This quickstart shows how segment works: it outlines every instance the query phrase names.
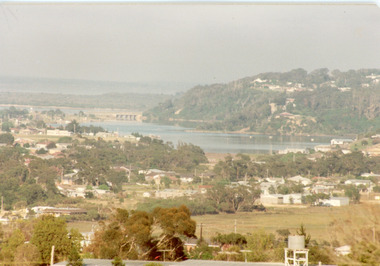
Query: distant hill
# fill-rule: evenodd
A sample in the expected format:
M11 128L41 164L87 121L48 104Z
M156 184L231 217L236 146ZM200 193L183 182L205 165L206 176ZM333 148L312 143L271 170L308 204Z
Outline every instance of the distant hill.
M38 93L66 94L83 95L98 95L110 93L119 93L123 94L128 93L157 94L174 94L184 90L189 87L189 83L171 82L173 83L155 82L149 82L145 83L131 82L100 81L72 79L44 78L32 77L18 77L0 76L0 92L15 92Z
M149 109L153 106L157 105L160 101L164 101L172 98L171 95L158 94L126 93L110 93L98 95L82 95L66 94L44 93L5 92L0 92L0 104L15 105L26 105L46 107L62 107L85 108L103 108L124 109L141 112Z
M303 69L297 69L283 73L264 73L230 82L226 84L216 84L205 86L196 86L177 98L168 100L151 109L144 114L149 122L174 123L193 126L201 130L234 131L245 131L275 134L351 134L363 132L380 128L380 69L365 69L342 72L338 70L330 71L326 68L315 70L309 73Z

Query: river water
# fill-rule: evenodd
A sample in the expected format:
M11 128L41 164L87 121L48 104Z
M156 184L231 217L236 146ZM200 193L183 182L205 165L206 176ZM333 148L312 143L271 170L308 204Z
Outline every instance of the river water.
M247 153L251 154L256 153L272 153L289 148L295 149L301 149L312 148L317 145L328 145L333 137L321 136L302 136L254 135L244 134L222 133L215 133L195 132L188 128L147 123L123 121L108 121L104 122L99 122L85 123L82 125L91 125L100 126L109 131L117 132L121 135L129 135L132 133L139 133L145 136L150 135L159 136L164 142L172 142L175 146L180 142L191 143L201 147L205 152L220 153Z

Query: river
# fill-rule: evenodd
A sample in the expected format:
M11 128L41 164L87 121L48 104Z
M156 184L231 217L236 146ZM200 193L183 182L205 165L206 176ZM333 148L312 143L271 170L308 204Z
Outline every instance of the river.
M144 135L152 135L159 136L164 142L172 142L175 146L180 142L191 143L201 147L205 152L218 153L247 153L251 154L258 153L267 154L281 150L290 149L303 149L312 148L317 145L328 145L333 137L323 136L304 136L254 135L244 134L222 133L215 133L195 132L188 128L176 126L161 125L149 123L145 123L124 121L107 121L101 122L84 123L83 125L91 125L100 126L109 131L117 132L121 135L129 135L135 132Z

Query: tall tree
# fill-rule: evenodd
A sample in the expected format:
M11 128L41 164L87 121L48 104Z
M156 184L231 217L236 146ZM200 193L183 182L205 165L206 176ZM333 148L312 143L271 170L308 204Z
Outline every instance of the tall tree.
M45 215L37 219L31 241L31 243L37 247L41 255L42 263L50 263L52 246L56 247L55 248L54 259L55 262L66 259L74 243L72 241L69 237L67 228L65 220L60 218L56 218L50 215Z

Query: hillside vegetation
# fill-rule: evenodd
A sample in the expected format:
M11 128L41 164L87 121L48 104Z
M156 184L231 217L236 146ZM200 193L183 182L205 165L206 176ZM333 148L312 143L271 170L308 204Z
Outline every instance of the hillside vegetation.
M297 69L283 73L264 73L234 81L226 84L217 84L194 87L180 97L173 100L168 100L151 109L144 114L149 122L172 123L195 127L201 130L230 131L244 131L276 134L346 134L364 132L378 128L380 124L380 69L371 69L351 70L344 72L324 68L315 70L309 73L303 69Z

